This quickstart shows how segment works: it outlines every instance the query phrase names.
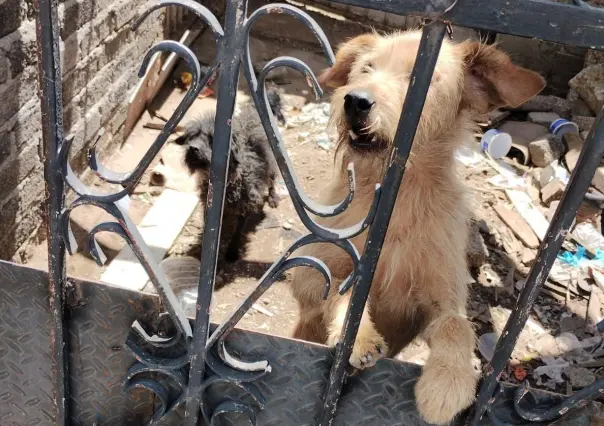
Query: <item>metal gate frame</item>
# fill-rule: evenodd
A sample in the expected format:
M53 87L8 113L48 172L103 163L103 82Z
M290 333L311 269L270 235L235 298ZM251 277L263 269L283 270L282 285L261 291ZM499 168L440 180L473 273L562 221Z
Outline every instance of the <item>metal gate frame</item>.
M269 70L283 65L304 74L318 96L323 93L310 67L295 58L281 57L271 60L256 77L249 52L249 32L256 19L269 14L286 14L301 20L318 38L329 66L335 58L323 31L308 14L288 4L269 4L248 15L246 0L227 0L224 28L206 7L191 0L162 0L149 4L133 25L133 31L156 9L177 5L197 15L211 29L219 49L209 72L202 77L198 60L188 47L173 41L160 41L147 52L139 73L142 77L152 55L157 52L174 52L183 59L194 79L185 97L140 163L130 173L115 173L102 165L93 149L89 154L89 166L105 181L122 185L123 189L113 194L97 194L80 181L68 164L70 141L63 133L58 8L58 0L36 0L40 93L42 108L49 260L48 287L54 410L54 424L94 424L73 418L73 366L76 348L70 348L75 294L90 293L88 301L103 300L107 309L109 300L118 294L138 309L122 318L135 319L124 345L136 360L124 377L125 391L147 390L153 395L154 414L143 422L159 423L184 408L184 424L194 426L202 419L207 425L238 412L244 422L254 424L266 401L258 385L272 374L267 350L247 350L255 342L271 341L275 351L289 345L289 354L302 356L302 348L317 356L327 377L317 378L322 402L311 416L319 424L360 424L352 417L340 417L358 389L352 377L345 388L346 368L406 164L438 54L448 23L588 48L604 50L604 12L576 0L574 6L539 0L340 0L334 2L398 14L419 16L432 22L424 27L420 45L395 139L393 158L381 185L377 187L369 215L355 227L344 231L324 228L312 220L309 213L335 217L347 208L355 194L352 183L349 196L337 206L321 206L312 201L298 184L267 101L264 80ZM228 320L213 329L208 319L213 291L231 133L230 121L233 114L240 65L297 212L310 234L297 241L271 266L254 290ZM214 71L219 70L219 93L198 294L196 318L191 325L136 228L124 210L117 204L136 184ZM604 122L600 112L584 145L583 150L510 318L500 338L470 416L471 424L517 424L552 421L604 392L604 379L564 399L541 398L522 385L515 391L501 385L498 380L518 338L604 153ZM341 290L353 292L343 332L331 363L323 348L233 330L242 316L285 270L302 265L318 269L329 280L329 270L316 259L289 257L296 248L318 241L339 245L351 255L355 269ZM105 258L94 237L99 232L113 232L123 237L132 248L158 291L162 315L157 299L135 295L93 284L86 286L68 279L65 274L66 251L76 249L69 228L69 215L73 209L86 204L102 208L117 221L101 223L89 232L89 251L100 264ZM417 375L417 370L389 361L378 368L396 370L387 380ZM391 405L381 419L391 418L386 424L422 424L418 416L410 414L403 422ZM366 230L369 234L363 254L359 255L348 239ZM21 267L0 263L4 278L13 273L24 274ZM66 206L65 193L69 186L78 196L77 200ZM239 396L228 396L225 385L239 389ZM218 403L207 402L209 394L218 395ZM275 416L270 425L288 420ZM412 413L414 409L406 406L397 411ZM365 379L375 377L379 373L369 371ZM378 403L361 405L368 411ZM289 424L313 424L300 421Z

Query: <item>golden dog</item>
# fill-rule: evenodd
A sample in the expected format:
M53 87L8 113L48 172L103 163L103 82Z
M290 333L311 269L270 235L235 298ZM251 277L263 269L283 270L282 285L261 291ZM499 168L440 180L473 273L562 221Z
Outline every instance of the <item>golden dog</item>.
M458 44L445 41L442 46L375 274L350 361L355 368L367 368L384 356L394 356L420 333L432 349L415 389L419 412L427 422L444 425L473 402L478 376L471 363L476 341L472 325L466 316L468 272L466 257L470 212L468 196L455 170L454 153L457 148L473 139L475 128L472 116L504 105L519 106L542 90L546 82L538 74L513 64L506 54L491 46L469 41ZM319 220L321 224L334 228L345 228L362 220L371 204L375 184L381 181L388 164L395 134L419 45L422 32L411 31L382 36L373 33L359 36L343 44L337 53L335 65L321 75L320 80L335 89L332 98L332 121L339 133L336 176L321 196L322 203L333 204L343 199L348 192L347 163L354 162L356 174L356 194L351 206L339 216ZM350 295L339 296L336 281L327 300L322 299L324 281L319 273L309 268L298 268L294 274L292 288L300 310L300 318L294 333L295 338L334 345L339 341ZM335 281L344 279L352 270L351 258L342 250L332 244L317 244L302 248L303 253L321 258L330 269ZM351 240L362 253L367 234L363 233Z

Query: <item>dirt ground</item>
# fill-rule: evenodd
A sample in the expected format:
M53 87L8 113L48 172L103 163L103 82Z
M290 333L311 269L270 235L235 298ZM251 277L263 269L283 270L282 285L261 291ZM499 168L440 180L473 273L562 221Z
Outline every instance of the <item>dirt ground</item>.
M491 207L498 201L505 199L505 193L486 182L497 173L488 164L466 167L460 164L460 172L476 194L475 215L478 221L477 228L488 249L488 257L472 271L473 279L471 297L468 308L478 336L500 331L516 301L519 283L527 275L529 260L510 256L508 231ZM279 74L277 82L282 93L285 112L288 123L282 131L287 151L302 187L311 197L316 196L333 173L333 148L326 140L327 105L315 100L303 77L287 71ZM601 339L585 331L586 301L584 297L571 298L567 303L562 295L555 298L542 295L539 299L505 375L507 380L517 383L528 374L533 385L564 393L580 387L546 377L542 382L535 370L549 363L543 361L535 342L542 341L550 348L561 342L551 340L563 333L571 333L580 343L592 338L590 363L599 355ZM213 322L222 322L243 301L272 262L296 239L308 232L299 219L281 181L280 188L282 199L278 209L266 208L267 218L252 239L247 257L224 274L221 288L215 291L211 315ZM276 284L259 300L258 307L249 310L238 326L244 328L281 336L290 336L297 317L297 307L289 291L288 276ZM125 144L106 161L106 165L117 171L126 171L132 168L157 136L158 131L142 127L153 118L146 111ZM289 47L278 42L274 45L260 39L253 39L250 48L259 62L275 57L274 51L303 59L316 73L326 66L320 52ZM169 252L169 256L199 256L199 242L203 227L203 209L199 206ZM130 216L139 223L163 188L150 186L150 172L160 160L156 159L131 197ZM69 276L98 281L106 267L98 267L85 251L81 249L67 260ZM73 215L73 228L80 247L85 247L85 233L107 216L101 211L91 207L80 207ZM168 82L150 109L168 118L185 93L173 83ZM179 158L183 153L175 144L168 143L160 155L176 173L185 173ZM429 352L425 344L417 341L398 357L409 362L423 363ZM120 237L104 233L98 240L111 261L124 245ZM203 34L192 46L203 64L214 56L214 45ZM46 245L42 243L28 250L27 264L37 267L46 267ZM215 96L195 101L181 123L215 106ZM487 336L479 341L482 350L477 352L484 365L485 357L492 345ZM587 356L575 346L567 347L552 357L562 358L574 350L577 356ZM241 77L238 104L248 101L245 78ZM90 185L99 190L109 190L112 186L91 178ZM603 376L602 367L588 369L595 379ZM183 190L192 190L191 182L181 182ZM176 68L174 79L184 70Z

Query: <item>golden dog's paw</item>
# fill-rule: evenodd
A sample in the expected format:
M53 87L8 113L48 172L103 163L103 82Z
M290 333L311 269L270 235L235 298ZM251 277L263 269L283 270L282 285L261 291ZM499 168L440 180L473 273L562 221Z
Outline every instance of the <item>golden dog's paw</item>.
M441 425L449 424L460 412L471 405L474 400L478 375L470 362L465 366L453 365L445 360L428 359L421 376L415 388L415 392L418 410L425 421L432 424Z
M358 332L349 361L350 365L358 369L363 369L374 366L378 360L386 356L388 351L388 347L382 336L376 330L371 327L361 327ZM341 341L339 333L331 333L328 339L328 346L335 347L337 343Z
M386 356L387 350L387 344L379 333L374 330L369 333L359 330L349 362L352 366L358 369L364 369L374 366L378 360Z

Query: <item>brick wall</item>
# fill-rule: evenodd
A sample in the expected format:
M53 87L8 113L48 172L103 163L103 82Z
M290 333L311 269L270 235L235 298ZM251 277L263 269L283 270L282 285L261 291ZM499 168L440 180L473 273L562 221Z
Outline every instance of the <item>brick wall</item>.
M137 73L142 57L150 46L164 38L164 12L156 12L134 33L128 28L137 11L148 0L67 0L60 3L61 39L65 133L74 135L72 166L79 171L83 170L86 149L91 143L98 142L106 148L114 147L123 141L123 128L126 117L128 98L138 80ZM42 222L44 186L41 157L40 103L37 94L38 87L35 40L35 24L32 0L0 0L0 130L0 246L0 259L10 259L27 240L38 231Z

